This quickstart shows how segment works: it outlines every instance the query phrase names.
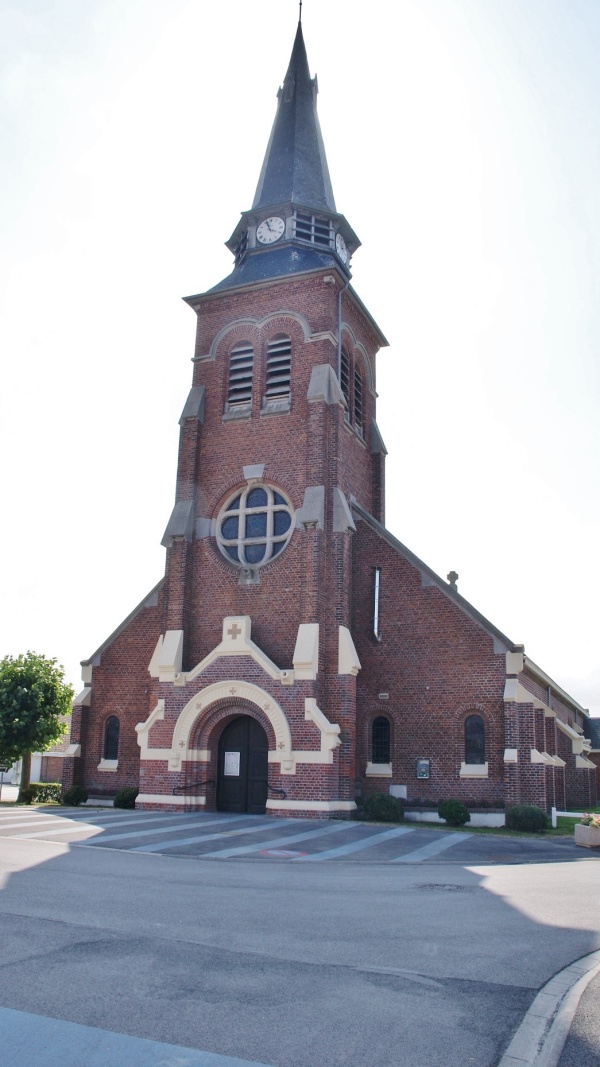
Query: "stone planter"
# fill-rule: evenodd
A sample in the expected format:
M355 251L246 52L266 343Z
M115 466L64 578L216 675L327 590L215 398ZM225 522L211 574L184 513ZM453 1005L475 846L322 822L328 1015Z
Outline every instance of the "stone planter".
M600 849L600 828L579 824L575 824L575 844L587 848L596 848Z

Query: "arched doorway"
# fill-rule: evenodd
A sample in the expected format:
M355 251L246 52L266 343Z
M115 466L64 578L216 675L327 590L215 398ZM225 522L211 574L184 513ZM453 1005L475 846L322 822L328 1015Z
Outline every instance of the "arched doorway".
M258 721L243 714L227 724L221 735L218 748L217 793L217 810L222 811L258 814L265 814L268 785L268 740L265 731Z

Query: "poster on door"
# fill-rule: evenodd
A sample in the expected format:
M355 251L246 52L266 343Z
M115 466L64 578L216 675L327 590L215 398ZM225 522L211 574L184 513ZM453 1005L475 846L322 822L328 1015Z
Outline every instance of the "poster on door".
M224 776L231 776L238 777L240 774L240 759L241 753L233 751L225 751L224 756Z

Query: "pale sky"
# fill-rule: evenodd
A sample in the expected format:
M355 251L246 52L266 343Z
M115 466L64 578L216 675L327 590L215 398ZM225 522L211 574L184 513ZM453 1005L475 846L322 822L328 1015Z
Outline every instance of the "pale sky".
M391 343L378 359L379 425L388 449L386 523L395 535L443 577L455 568L460 592L593 714L600 715L599 439L600 259L600 2L590 0L304 0L303 23L311 71L319 76L319 111L337 205L364 243L352 260L353 284ZM58 659L77 688L80 660L88 657L159 580L165 568L161 539L174 499L179 417L191 383L195 315L179 298L208 289L230 272L231 257L223 243L251 203L295 32L297 4L290 0L0 0L0 302L2 498L0 656L32 649Z

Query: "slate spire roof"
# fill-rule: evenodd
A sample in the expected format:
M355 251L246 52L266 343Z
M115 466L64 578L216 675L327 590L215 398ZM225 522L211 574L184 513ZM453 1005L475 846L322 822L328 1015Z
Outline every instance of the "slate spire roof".
M299 22L288 68L283 85L278 91L278 107L253 203L254 209L286 202L337 212L316 108L317 78L311 79L301 22Z
M350 278L349 259L360 245L359 239L343 215L337 213L316 106L318 89L316 77L311 78L301 25L299 21L285 79L278 93L277 110L252 206L249 211L244 211L226 245L235 254L235 265L232 272L208 292L212 293L290 275L324 269L336 269ZM261 221L271 214L285 220L285 233L277 242L266 246L257 239L256 233ZM345 251L340 253L338 243L341 239ZM302 226L297 226L297 219L302 216Z

